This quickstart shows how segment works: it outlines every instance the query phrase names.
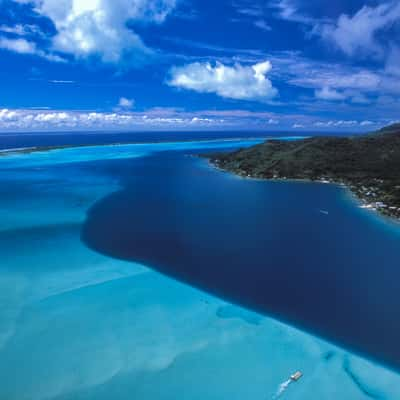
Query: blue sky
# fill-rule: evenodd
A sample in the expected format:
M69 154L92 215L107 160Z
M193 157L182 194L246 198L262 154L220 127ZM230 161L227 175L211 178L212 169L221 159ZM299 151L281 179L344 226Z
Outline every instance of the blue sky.
M0 0L0 130L118 130L178 129L187 130L226 129L364 131L371 130L398 120L400 107L400 1L330 0Z

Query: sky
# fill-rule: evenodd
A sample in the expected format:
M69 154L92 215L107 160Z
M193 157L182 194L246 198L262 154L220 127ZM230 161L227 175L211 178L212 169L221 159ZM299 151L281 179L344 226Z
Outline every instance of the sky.
M400 120L400 0L152 0L0 0L0 131L113 130L224 130L307 131L370 131Z

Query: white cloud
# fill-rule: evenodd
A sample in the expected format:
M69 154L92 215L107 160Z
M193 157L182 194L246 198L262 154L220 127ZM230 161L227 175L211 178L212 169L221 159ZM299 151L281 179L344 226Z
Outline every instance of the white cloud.
M0 109L0 130L6 131L9 130L69 130L90 129L94 130L109 129L134 129L132 128L145 129L170 128L196 126L200 127L209 125L216 126L224 124L224 120L219 118L198 116L188 113L179 113L174 110L166 109L149 110L145 113L136 112L102 112L51 110L17 109L13 110L9 109Z
M28 24L17 24L12 26L6 25L1 25L0 27L0 31L5 33L14 34L12 35L22 36L33 35L33 34L42 36L43 34L40 29L36 25Z
M352 120L339 120L333 125L336 126L353 126L358 125L358 121Z
M193 117L191 121L192 125L194 123L202 122L211 123L214 121L208 118Z
M354 120L339 120L335 121L329 120L331 121L318 121L314 123L314 126L321 128L327 128L331 127L340 128L353 127L359 125L359 122Z
M367 126L374 125L375 123L371 121L367 120L363 121L359 124L362 126Z
M277 79L286 81L286 83L300 87L314 90L324 97L322 90L326 87L339 93L354 104L368 104L373 102L378 98L384 96L390 96L398 97L400 93L400 81L395 71L396 65L395 60L391 72L380 69L362 69L342 64L331 64L312 62L311 60L294 58L292 64L279 64L278 60L272 59L281 75Z
M310 115L298 114L280 114L263 111L235 110L210 110L188 111L180 109L158 107L142 111L126 111L120 110L112 112L102 112L40 109L0 109L0 131L4 132L11 131L54 131L61 130L65 131L98 130L142 130L217 129L232 127L272 129L273 126L279 124L280 127L298 129L306 128L311 129L332 128L346 130L362 129L370 125L387 125L391 120L387 119L372 123L373 119L367 119L361 122L354 120L317 120Z
M356 71L334 68L337 66L332 66L329 68L319 69L315 68L309 72L305 69L301 72L304 72L303 76L299 75L289 81L292 83L304 87L317 88L327 87L337 89L357 89L367 91L374 91L379 89L382 80L381 76L371 71L366 70Z
M35 43L28 41L24 39L11 39L2 37L1 39L0 37L0 48L13 51L18 53L25 54L34 54L38 51Z
M338 101L346 99L346 97L343 93L339 92L338 91L327 86L322 87L324 88L315 91L315 97L322 100L334 101Z
M63 80L57 79L53 79L48 81L49 83L58 84L72 84L76 83L76 81L70 80Z
M267 24L267 22L265 20L261 19L254 21L254 26L255 26L260 29L267 32L272 30L271 26Z
M263 101L271 99L277 95L277 90L273 87L271 82L266 76L272 67L270 61L266 61L247 66L237 64L230 66L224 65L218 62L214 66L208 62L202 63L198 62L179 67L173 67L171 71L171 78L167 83L171 86L193 90L202 93L215 93L221 97L234 99Z
M129 22L134 21L161 23L175 6L176 0L13 0L22 3L28 3L33 5L36 12L52 21L58 33L52 39L52 47L53 51L70 54L78 58L86 58L92 56L98 56L104 62L118 62L123 59L130 62L137 61L148 55L150 51L135 32L126 26Z
M21 54L27 54L34 55L48 59L49 61L60 62L65 61L59 56L47 53L37 48L36 44L23 38L12 39L3 37L0 37L0 49L4 49L10 51Z
M386 61L386 67L385 69L387 73L392 74L390 75L400 76L400 48L397 46L393 45L391 48Z
M371 101L368 97L361 93L360 93L353 95L351 98L351 102L355 104L370 104L371 102Z
M254 2L246 0L238 0L233 2L233 6L238 14L244 15L247 17L262 17L263 15L263 11L262 7Z
M252 18L257 18L254 24L262 30L265 23L265 30L272 30L267 23L266 25L265 18L271 19L271 15L277 18L292 22L308 25L313 25L317 21L313 18L301 12L293 0L271 0L267 1L263 0L236 0L233 4L237 13Z
M379 5L375 7L363 6L357 13L352 16L342 14L335 23L331 23L316 27L315 32L320 34L324 39L335 43L337 47L345 53L350 56L360 53L382 55L382 47L378 41L377 36L378 32L388 27L396 21L400 19L400 3L397 1L391 1Z
M300 12L297 7L292 0L272 0L270 3L270 7L276 9L278 13L279 18L289 21L308 25L313 24L315 20L312 18Z
M126 109L131 109L133 108L135 103L133 99L129 99L125 97L121 97L119 100L118 105L119 108Z

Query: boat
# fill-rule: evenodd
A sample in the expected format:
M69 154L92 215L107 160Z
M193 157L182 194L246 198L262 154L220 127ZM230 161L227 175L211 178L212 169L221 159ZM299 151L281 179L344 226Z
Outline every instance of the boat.
M290 380L294 382L298 381L303 375L301 371L296 371L295 373L290 376Z

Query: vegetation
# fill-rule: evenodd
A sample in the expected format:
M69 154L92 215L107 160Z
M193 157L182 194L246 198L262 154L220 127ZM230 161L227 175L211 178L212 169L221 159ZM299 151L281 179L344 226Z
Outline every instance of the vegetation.
M400 124L395 124L370 134L348 137L313 137L294 141L276 140L271 140L255 146L230 153L222 153L207 155L212 163L222 169L233 172L242 176L269 179L304 179L316 181L326 181L347 184L365 203L365 207L377 209L384 214L400 218Z

